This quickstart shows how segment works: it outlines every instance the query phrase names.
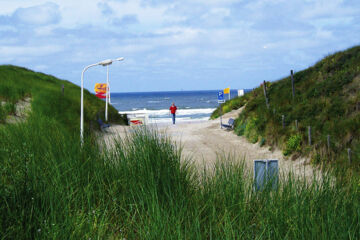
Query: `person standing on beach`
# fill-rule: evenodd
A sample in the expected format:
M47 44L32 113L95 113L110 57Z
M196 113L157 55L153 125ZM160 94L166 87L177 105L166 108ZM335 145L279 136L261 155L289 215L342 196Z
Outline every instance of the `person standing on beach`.
M177 108L174 103L174 101L169 109L171 114L172 114L172 119L174 125L175 123L175 117Z

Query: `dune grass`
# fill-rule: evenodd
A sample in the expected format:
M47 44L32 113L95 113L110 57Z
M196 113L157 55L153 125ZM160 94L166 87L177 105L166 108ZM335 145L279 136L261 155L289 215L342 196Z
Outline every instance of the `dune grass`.
M292 155L296 158L301 155L310 157L314 164L336 165L340 167L350 167L359 172L360 168L360 94L358 90L360 85L360 45L328 56L309 68L294 74L295 98L292 97L292 88L290 76L274 82L267 82L266 85L270 108L266 107L263 86L256 88L251 92L240 98L226 102L223 106L225 112L233 107L238 107L246 104L244 110L235 123L235 132L239 135L244 135L252 142L264 141L269 147L278 147L284 150L284 155ZM311 126L312 147L308 147L308 126ZM352 161L349 165L347 153L349 147L352 151ZM330 149L327 148L327 135L330 135ZM297 146L289 147L300 137ZM284 116L285 129L282 125L282 116ZM299 121L297 130L295 126L295 120ZM217 117L218 109L212 116Z
M0 101L5 103L2 107L0 103L0 123L4 123L7 115L14 114L14 105L21 99L29 96L32 100L32 112L35 116L40 114L53 118L71 131L75 131L79 132L80 112L80 87L67 81L58 79L52 76L32 71L24 68L8 65L2 65L0 68ZM104 119L105 103L85 89L84 94L84 117L85 129L88 130L98 125L95 122L97 113ZM120 124L127 124L127 116L119 115L117 110L109 104L109 121ZM62 93L62 84L64 87L64 93Z
M79 143L78 134L73 135L59 122L40 114L36 119L32 118L26 123L10 125L0 128L0 212L1 216L0 229L2 239L201 239L360 239L360 187L357 179L350 177L345 181L335 180L325 177L318 181L306 183L292 176L287 176L287 181L282 181L277 191L265 190L261 192L254 192L248 170L241 164L233 164L231 160L219 162L212 173L205 172L201 175L188 163L181 163L181 150L168 138L145 129L134 132L126 139L118 139L112 149L102 150L91 136L87 137L83 147Z

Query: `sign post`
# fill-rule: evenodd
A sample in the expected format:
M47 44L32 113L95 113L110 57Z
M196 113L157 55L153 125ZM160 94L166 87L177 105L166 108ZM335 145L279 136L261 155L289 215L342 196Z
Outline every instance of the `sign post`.
M223 91L219 91L218 94L219 111L220 117L220 126L222 129L222 109L221 104L225 102L224 97L224 93Z

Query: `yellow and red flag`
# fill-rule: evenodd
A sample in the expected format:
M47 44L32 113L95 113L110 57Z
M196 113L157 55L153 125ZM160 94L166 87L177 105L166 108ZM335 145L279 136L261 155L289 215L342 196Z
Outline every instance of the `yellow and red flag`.
M225 93L223 94L229 94L230 92L230 87L226 88L225 88L223 92Z
M107 84L105 83L97 83L96 82L95 87L94 89L97 94L105 94L107 90Z

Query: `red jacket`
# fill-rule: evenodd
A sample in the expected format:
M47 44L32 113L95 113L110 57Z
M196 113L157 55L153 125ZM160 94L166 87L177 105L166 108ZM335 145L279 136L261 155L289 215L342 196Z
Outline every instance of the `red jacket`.
M178 108L174 105L172 105L169 110L171 111L171 114L175 114L177 109Z

